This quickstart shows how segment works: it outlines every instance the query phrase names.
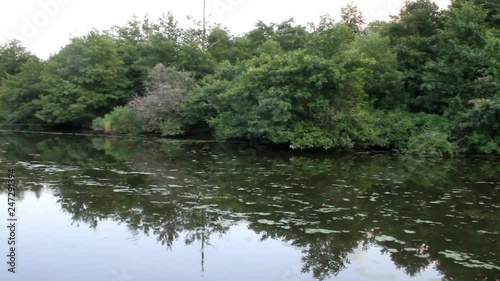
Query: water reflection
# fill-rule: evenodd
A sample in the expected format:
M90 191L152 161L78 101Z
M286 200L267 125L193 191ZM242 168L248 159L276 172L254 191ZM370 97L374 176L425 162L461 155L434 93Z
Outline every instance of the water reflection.
M98 231L101 223L117 222L126 225L133 237L154 237L166 250L174 252L176 242L199 247L199 270L204 271L209 258L217 262L218 256L205 256L214 238L219 242L231 231L243 227L256 234L264 247L266 241L279 241L301 252L301 267L295 271L312 274L317 280L324 280L343 273L358 263L356 256L380 251L391 259L392 263L409 277L414 277L433 268L443 280L496 280L500 272L499 258L500 204L498 194L500 188L499 163L493 160L463 159L431 161L376 154L327 155L314 153L304 154L273 150L269 147L252 150L238 144L191 143L161 140L3 133L1 137L0 168L15 167L22 182L20 197L33 193L39 198L44 191L50 193L64 213L68 214L75 225L86 225ZM366 276L368 280L394 277L374 274L376 265L372 268L358 268L358 274ZM298 280L295 273L289 272L282 275L282 280Z

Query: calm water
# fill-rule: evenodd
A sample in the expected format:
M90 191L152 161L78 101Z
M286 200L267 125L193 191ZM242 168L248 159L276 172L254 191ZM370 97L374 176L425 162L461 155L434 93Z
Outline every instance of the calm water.
M475 159L433 160L411 159L385 154L363 154L333 155L276 151L269 147L253 144L220 144L141 139L0 133L0 167L2 184L0 190L0 253L1 257L0 280L48 281L136 281L175 280L235 281L336 280L500 280L500 165L499 161ZM15 168L18 181L17 221L17 274L7 272L7 205L6 185L9 168Z

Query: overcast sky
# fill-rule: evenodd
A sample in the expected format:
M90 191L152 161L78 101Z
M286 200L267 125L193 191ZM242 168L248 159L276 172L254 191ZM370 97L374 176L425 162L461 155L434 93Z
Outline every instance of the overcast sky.
M203 0L184 0L180 1L160 0L142 0L138 1L120 0L2 0L0 4L0 45L12 38L20 39L29 50L45 60L51 54L56 53L60 48L68 43L70 37L83 35L93 28L102 29L107 29L114 25L124 25L134 14L141 18L148 14L151 18L155 18L170 10L182 25L187 25L186 15L191 15L201 20L203 8ZM351 2L358 6L368 21L377 20L387 20L390 14L396 14L405 0L306 0L206 0L209 20L227 27L235 34L241 34L250 30L259 19L265 22L279 22L294 17L298 23L317 22L319 16L328 13L338 20L340 8ZM442 9L447 7L449 0L436 0Z

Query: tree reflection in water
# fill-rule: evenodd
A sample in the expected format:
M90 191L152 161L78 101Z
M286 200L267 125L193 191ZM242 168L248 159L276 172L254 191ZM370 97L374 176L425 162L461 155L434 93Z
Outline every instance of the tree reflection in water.
M338 274L350 263L349 256L360 248L366 251L373 247L379 247L390 256L394 264L408 275L414 276L432 266L442 274L444 280L495 280L499 272L497 255L500 251L497 241L500 223L498 194L499 184L497 161L473 159L421 160L383 154L350 154L300 153L278 150L268 146L248 154L237 144L224 144L138 139L3 133L0 166L17 165L25 187L39 196L43 184L50 188L64 212L70 214L74 222L98 229L100 221L109 219L126 224L132 232L153 236L169 250L178 240L190 245L196 242L201 245L201 269L204 270L205 251L214 235L222 237L236 224L247 223L249 229L259 234L262 240L275 239L302 249L302 272L311 272L319 281Z

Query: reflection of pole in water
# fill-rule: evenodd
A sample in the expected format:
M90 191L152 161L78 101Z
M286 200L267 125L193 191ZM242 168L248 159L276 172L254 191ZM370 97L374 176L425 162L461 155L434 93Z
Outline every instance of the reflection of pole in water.
M206 222L204 209L201 209L201 215L203 227L202 235L201 254L201 263L202 275L204 272L204 261L205 255L204 251L205 247L205 240L206 226Z
M202 272L204 272L204 257L205 253L204 255L205 239L205 234L203 231L202 238L202 243L201 256L201 260Z

